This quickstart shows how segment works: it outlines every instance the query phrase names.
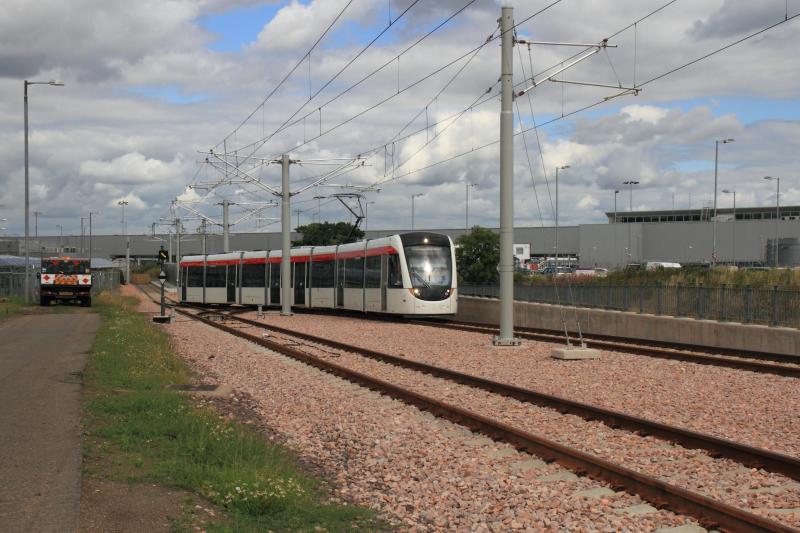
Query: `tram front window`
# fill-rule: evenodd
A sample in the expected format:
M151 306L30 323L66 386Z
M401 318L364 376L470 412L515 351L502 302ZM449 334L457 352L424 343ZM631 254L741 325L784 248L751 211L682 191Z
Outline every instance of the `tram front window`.
M442 300L449 296L452 280L452 263L450 247L430 246L410 246L405 248L405 252L409 274L415 296L424 300Z

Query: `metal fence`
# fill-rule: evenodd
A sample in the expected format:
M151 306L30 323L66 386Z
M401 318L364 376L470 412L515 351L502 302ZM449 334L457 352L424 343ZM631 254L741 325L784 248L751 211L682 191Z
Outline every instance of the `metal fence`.
M10 270L0 271L0 297L24 297L24 272L21 270ZM94 271L92 274L92 294L95 295L105 290L115 291L119 289L120 275L119 271L112 269L113 270ZM35 272L29 273L30 279L30 285L33 298L38 301L39 295L39 282Z
M800 328L800 291L788 289L714 286L613 285L579 284L570 286L549 284L531 286L515 285L515 300L661 315ZM499 287L495 285L481 285L463 284L458 288L461 295L495 298L499 297Z

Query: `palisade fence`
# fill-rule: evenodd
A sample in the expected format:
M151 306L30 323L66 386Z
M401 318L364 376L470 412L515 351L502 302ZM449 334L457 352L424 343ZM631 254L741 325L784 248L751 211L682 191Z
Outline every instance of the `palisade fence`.
M662 315L800 328L800 290L782 289L776 287L766 288L714 286L615 285L577 284L571 286L550 284L529 286L515 285L515 300L544 303ZM499 298L499 287L495 285L464 284L459 285L460 295L495 298Z
M0 297L24 297L24 273L20 270L15 269L0 271ZM120 279L120 274L117 269L97 271L92 273L92 294L95 295L105 290L114 291L118 290ZM39 281L34 271L29 274L30 282L33 298L38 302L39 294Z

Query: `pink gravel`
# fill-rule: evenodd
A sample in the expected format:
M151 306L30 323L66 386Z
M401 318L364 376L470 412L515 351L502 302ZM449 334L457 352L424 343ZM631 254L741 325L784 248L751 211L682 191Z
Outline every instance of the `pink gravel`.
M298 313L290 318L268 313L264 322L472 374L583 402L629 413L633 415L710 434L796 456L800 455L800 379L613 352L603 351L600 360L558 361L549 357L552 344L526 340L521 348L493 348L490 335L399 323L359 320L346 317ZM244 317L255 318L255 313L247 313Z
M409 531L622 531L635 532L695 523L689 518L663 510L653 510L639 516L620 511L643 503L637 496L619 492L591 497L581 496L580 491L605 488L603 484L585 477L576 477L555 464L538 464L533 457L477 435L404 404L322 372L235 337L193 321L181 319L163 328L172 335L175 347L205 380L230 384L257 400L259 414L303 459L319 466L335 483L336 496L342 500L373 507L392 522Z

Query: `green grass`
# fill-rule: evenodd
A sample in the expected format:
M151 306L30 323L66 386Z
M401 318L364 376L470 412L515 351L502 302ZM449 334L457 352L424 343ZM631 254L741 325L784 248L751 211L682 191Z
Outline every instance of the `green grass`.
M11 316L21 313L25 306L24 302L22 298L14 297L0 298L0 321Z
M326 504L317 482L301 472L296 458L283 447L269 443L260 435L237 423L224 419L213 408L200 408L191 399L168 388L169 384L186 383L189 377L186 369L170 347L168 336L132 309L135 299L105 295L96 299L95 308L104 318L85 372L85 428L89 432L87 454L106 454L114 465L105 475L133 482L150 481L195 492L224 509L227 515L209 530L222 532L277 531L349 531L356 528L369 530L384 529L368 510L351 506Z

